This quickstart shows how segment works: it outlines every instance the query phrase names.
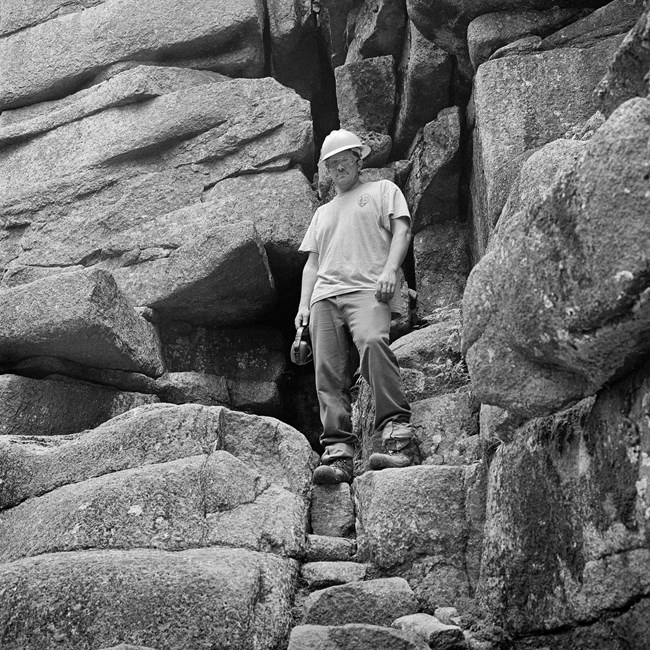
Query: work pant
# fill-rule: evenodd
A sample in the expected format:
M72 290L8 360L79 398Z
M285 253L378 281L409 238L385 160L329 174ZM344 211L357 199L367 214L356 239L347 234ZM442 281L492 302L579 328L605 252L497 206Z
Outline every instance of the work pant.
M349 366L349 333L359 353L361 374L370 385L375 405L375 428L379 429L391 421L409 422L411 414L410 408L403 391L397 359L389 346L390 308L388 304L379 302L372 291L358 291L320 300L313 304L310 313L310 332L314 355L316 385L323 431L320 440L325 450L322 460L326 461L336 457L352 457L356 440L351 424L351 397L350 393L352 377Z

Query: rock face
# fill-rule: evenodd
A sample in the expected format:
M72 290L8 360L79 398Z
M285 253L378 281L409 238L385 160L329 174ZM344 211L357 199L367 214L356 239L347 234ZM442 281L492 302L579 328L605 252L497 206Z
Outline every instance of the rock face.
M510 187L523 162L519 156L560 137L571 127L587 119L597 110L592 96L594 88L606 70L606 62L616 48L618 41L615 36L613 41L605 41L596 47L587 49L563 49L525 56L514 56L487 62L476 73L473 96L475 119L473 142L472 198L475 232L472 243L473 258L476 262L484 253L489 236L497 221L507 198Z
M649 522L650 190L649 7L639 0L220 0L3 0L0 15L0 647L18 650L43 649L398 650L453 649L576 650L645 648L650 635ZM352 484L311 486L320 437L313 366L293 367L288 356L305 257L297 251L315 208L333 196L331 179L316 170L322 138L338 127L354 130L371 148L362 180L390 179L404 191L411 208L413 241L400 272L400 307L391 324L391 345L399 361L421 465L369 472L368 456L382 447L369 388L361 379L354 387L353 428L359 436Z
M650 168L646 145L650 132L650 101L638 98L621 106L585 146L584 154L541 200L528 205L509 220L508 228L472 272L464 298L463 344L475 391L480 399L526 416L544 415L597 391L605 382L629 369L633 363L649 351L647 266L648 234L647 223L648 205L647 180L643 178ZM619 215L612 223L613 210Z
M535 420L518 431L517 439L498 448L490 469L485 548L478 592L480 601L496 618L505 622L511 629L528 634L564 625L569 621L586 622L596 620L602 612L624 607L648 594L648 534L650 530L648 514L648 404L649 368L646 364L638 373L602 392L597 399L589 398L563 413Z
M0 44L0 59L2 63L2 93L1 110L61 96L75 90L110 65L127 59L164 58L169 60L209 56L214 60L213 69L237 76L262 76L263 60L262 32L263 22L259 4L251 0L234 4L226 0L211 4L209 10L191 0L146 0L135 5L118 0L107 0L84 11L64 15L5 37ZM97 38L103 30L112 33L109 43ZM29 56L30 51L39 51L39 57ZM232 43L237 43L237 48L233 51Z

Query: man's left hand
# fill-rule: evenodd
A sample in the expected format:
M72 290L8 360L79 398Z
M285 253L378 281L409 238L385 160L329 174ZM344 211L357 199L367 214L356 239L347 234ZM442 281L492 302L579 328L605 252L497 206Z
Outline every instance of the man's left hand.
M376 285L375 294L376 299L380 302L387 303L393 296L396 288L397 280L397 273L384 270L379 277Z

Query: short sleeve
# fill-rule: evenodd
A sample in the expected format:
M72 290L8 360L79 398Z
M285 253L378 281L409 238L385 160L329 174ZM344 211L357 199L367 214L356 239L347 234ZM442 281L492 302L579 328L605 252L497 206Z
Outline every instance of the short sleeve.
M318 211L316 211L308 229L305 235L299 248L299 252L314 252L318 253L318 248L316 238L316 226Z
M391 229L390 220L402 217L407 217L410 223L411 217L407 202L402 192L396 184L387 180L383 183L382 192L382 212L384 219L383 225L389 230Z

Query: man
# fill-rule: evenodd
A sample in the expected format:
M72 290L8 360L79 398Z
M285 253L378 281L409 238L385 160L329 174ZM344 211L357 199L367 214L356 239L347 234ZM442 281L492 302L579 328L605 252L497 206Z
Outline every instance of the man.
M396 293L400 268L410 244L410 215L404 196L396 185L389 181L365 182L360 179L362 160L371 150L352 133L343 129L330 133L323 143L319 165L322 174L326 169L338 193L331 201L317 209L299 250L310 253L303 271L300 305L295 320L296 328L309 325L314 355L316 382L323 431L320 441L324 449L320 465L314 472L314 482L320 484L351 482L353 477L353 458L356 439L351 426L351 373L348 367L348 331L359 352L361 373L371 387L375 404L375 428L382 431L383 452L373 454L369 460L369 468L404 467L413 464L418 453L410 425L410 408L402 390L398 363L389 345L391 302L400 298Z

